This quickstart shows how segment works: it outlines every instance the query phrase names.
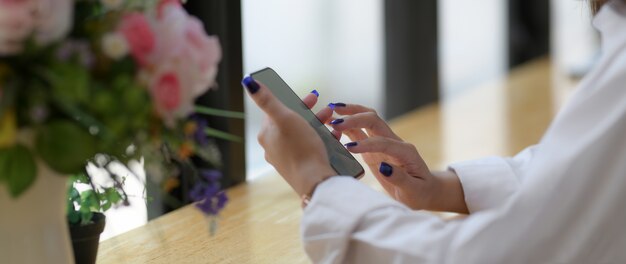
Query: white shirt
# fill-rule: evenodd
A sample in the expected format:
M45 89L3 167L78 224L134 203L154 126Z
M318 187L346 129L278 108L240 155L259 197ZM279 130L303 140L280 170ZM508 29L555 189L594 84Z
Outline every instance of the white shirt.
M451 165L461 180L467 205L471 213L466 219L446 221L426 212L414 211L350 177L333 177L320 184L304 213L302 221L302 236L307 254L316 263L583 263L626 263L626 6L618 0L605 5L594 19L594 26L601 31L603 56L595 68L581 83L576 93L557 116L540 142L511 158L493 157Z

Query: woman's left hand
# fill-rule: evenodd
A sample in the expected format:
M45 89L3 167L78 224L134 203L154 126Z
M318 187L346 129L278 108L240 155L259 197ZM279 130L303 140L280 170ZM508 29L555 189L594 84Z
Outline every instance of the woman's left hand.
M265 85L252 79L250 76L242 80L252 99L267 115L266 121L258 136L258 141L265 150L265 158L291 186L299 195L310 194L318 183L337 174L330 165L325 147L321 139L308 122L277 99ZM309 106L315 104L317 98L311 94L303 100Z

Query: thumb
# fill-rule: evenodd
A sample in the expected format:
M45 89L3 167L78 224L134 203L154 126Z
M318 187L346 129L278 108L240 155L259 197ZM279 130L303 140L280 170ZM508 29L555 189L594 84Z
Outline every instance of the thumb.
M247 88L249 94L253 100L259 107L263 111L273 120L279 120L284 113L289 112L288 108L272 94L271 90L269 89L263 84L254 80L250 75L242 80L242 84Z

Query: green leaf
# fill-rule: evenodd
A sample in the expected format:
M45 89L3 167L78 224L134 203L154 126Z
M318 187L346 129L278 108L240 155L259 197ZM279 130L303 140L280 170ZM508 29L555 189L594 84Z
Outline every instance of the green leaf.
M110 202L113 204L116 204L122 201L122 197L117 191L113 191L115 192L110 193L109 198L108 196Z
M11 148L3 150L4 154L0 163L0 170L4 175L3 177L9 189L9 193L13 198L17 198L33 184L36 177L36 170L37 170L35 161L29 149L21 145L17 145Z
M41 157L51 168L60 173L65 174L72 174L80 171L85 167L87 160L95 155L96 143L94 137L79 126L69 121L54 121L45 126L38 132L36 142L36 149Z
M80 220L80 213L76 211L72 210L73 211L68 211L67 217L70 224L78 224Z
M78 201L80 199L80 195L78 191L73 187L71 187L71 188L68 195L70 200L73 201Z
M205 128L205 133L209 136L235 142L242 142L243 140L241 137L219 130L211 128Z
M214 116L243 119L245 118L245 114L241 112L231 111L212 108L201 106L195 106L195 112L198 113Z
M102 205L102 211L104 212L110 209L112 205L110 201L108 200L106 200Z
M51 71L44 72L46 78L52 87L55 95L68 101L77 102L88 103L89 91L89 73L87 69L78 65L67 63L62 64L57 64L52 67Z
M83 212L82 210L80 214L81 218L81 225L85 225L91 222L92 216L93 216L93 212L89 211Z

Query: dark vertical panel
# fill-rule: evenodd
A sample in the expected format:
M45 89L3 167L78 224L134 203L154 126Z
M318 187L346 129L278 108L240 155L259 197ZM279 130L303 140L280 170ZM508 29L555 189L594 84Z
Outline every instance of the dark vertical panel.
M208 33L219 37L223 52L223 58L220 64L217 79L219 87L216 91L211 91L197 102L208 106L227 110L244 112L244 94L240 82L242 78L242 57L241 4L240 0L190 0L185 5L186 9L203 22ZM245 181L245 142L233 142L222 140L216 140L222 156L226 187ZM211 127L237 135L245 139L244 121L239 119L209 117L209 123Z
M509 64L511 68L534 58L548 54L550 49L550 1L542 0L509 0L508 11L508 30Z
M385 37L386 73L385 108L386 118L392 118L423 105L437 100L439 87L438 64L437 0L394 0L385 2Z

